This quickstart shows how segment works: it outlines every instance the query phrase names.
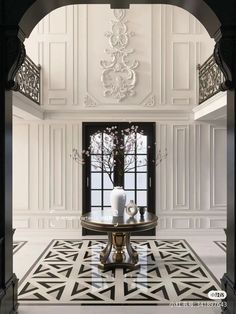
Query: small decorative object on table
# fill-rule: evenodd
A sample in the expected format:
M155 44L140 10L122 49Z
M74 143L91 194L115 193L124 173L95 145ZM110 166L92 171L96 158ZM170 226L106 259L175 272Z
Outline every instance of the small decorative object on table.
M136 215L138 211L138 207L137 206L134 202L133 200L129 200L131 201L127 204L126 209L126 213L132 217Z
M144 206L139 206L139 212L141 216L143 216L146 210L146 207Z
M113 216L123 216L124 212L125 205L126 201L126 194L122 187L120 186L115 186L110 195L110 199Z

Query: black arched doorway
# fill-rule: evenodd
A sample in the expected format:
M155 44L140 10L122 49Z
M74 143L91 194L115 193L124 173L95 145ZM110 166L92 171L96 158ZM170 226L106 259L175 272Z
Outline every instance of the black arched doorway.
M12 90L17 89L17 85L14 80L15 75L24 60L25 54L23 41L29 35L36 24L46 15L58 7L71 4L108 3L114 8L126 8L130 5L124 0L113 0L109 1L101 0L85 0L81 1L75 0L23 0L19 1L9 0L1 0L0 5L0 102L0 180L1 184L0 199L0 314L17 313L17 280L13 273L12 264ZM235 93L236 83L235 79L236 69L236 4L234 0L230 0L226 2L211 0L150 0L146 3L167 4L179 6L193 14L206 28L210 36L215 38L216 44L214 55L218 64L224 73L227 80L222 88L228 91L227 143L228 147L228 173L227 182L228 186L227 229L227 271L222 280L222 286L228 295L227 300L228 305L224 313L236 314L236 278L235 225L236 221L234 192L235 186L235 148L235 113L236 97ZM145 3L141 0L138 0L131 3Z

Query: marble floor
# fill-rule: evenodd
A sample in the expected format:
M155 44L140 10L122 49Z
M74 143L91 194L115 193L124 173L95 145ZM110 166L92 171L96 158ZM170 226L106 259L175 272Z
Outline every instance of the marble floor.
M225 252L213 241L225 241L225 235L223 231L205 231L199 230L190 232L188 230L184 231L158 231L158 235L156 239L185 239L196 253L219 281L226 269L226 257ZM32 266L48 245L52 239L82 239L78 232L63 232L63 236L61 230L50 232L28 232L17 230L13 241L27 241L27 243L18 250L14 255L14 270L18 278L21 280L28 270ZM174 314L186 313L191 314L212 314L221 313L220 308L216 307L186 307L154 306L151 305L145 306L140 305L136 306L112 306L113 314L123 313L136 314L140 314L144 312L148 314L158 313L163 314L167 313ZM101 305L97 306L74 305L70 306L38 305L21 305L19 308L19 314L41 314L45 313L50 314L58 314L66 312L68 314L88 314L92 313L103 314L107 314L111 312L111 306L105 306ZM155 239L154 237L147 237L150 239ZM86 239L93 238L95 237L86 237ZM138 239L138 237L133 237L133 239ZM102 238L98 236L97 239Z

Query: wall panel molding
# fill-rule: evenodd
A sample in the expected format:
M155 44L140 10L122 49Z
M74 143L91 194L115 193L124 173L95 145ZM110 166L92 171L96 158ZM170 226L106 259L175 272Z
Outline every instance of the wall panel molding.
M54 229L71 229L78 228L82 207L82 167L72 161L70 154L73 147L82 149L82 124L83 120L76 120L52 121L48 120L37 122L19 122L14 125L14 215L15 225L25 229ZM173 229L222 229L226 221L226 207L223 201L224 194L219 191L219 187L226 189L226 179L222 179L226 171L226 154L222 155L226 145L225 128L217 126L212 126L205 124L191 123L184 121L158 121L156 123L156 131L157 149L168 150L168 156L157 168L156 182L157 214L159 218L159 228ZM113 121L123 121L115 117ZM20 151L21 159L18 158Z
M194 135L193 133L194 141L193 155L194 161L194 168L193 166L194 172L194 178L192 196L193 194L193 208L197 210L201 209L200 208L201 191L200 188L200 176L201 164L200 160L201 152L201 143L200 139L201 133L201 129L200 125L195 125L194 128Z
M73 64L72 68L73 72L73 100L72 104L75 106L79 106L79 100L78 96L80 88L79 75L80 69L79 64L79 60L78 60L80 53L80 44L79 31L80 27L79 20L79 8L81 8L77 5L74 5L73 8L73 57Z
M30 170L32 169L31 164L30 147L31 149L30 142L30 128L29 124L24 123L15 128L14 126L13 131L14 144L13 151L13 191L14 195L13 202L13 207L15 211L24 210L31 210L30 203L30 186L31 174ZM20 187L20 189L17 188Z
M38 170L38 210L43 211L44 207L44 170L43 172L44 166L44 129L43 125L38 125L38 165L36 165Z
M190 105L190 98L188 97L184 98L180 97L179 98L175 97L172 97L171 100L171 104L174 105L183 106Z
M174 169L173 192L174 204L173 209L189 209L189 130L188 126L174 126L173 131L174 131L173 138L173 151Z
M68 8L66 5L65 7L61 7L60 9L54 11L48 15L48 33L54 35L62 35L67 33L67 26L68 12Z
M48 211L50 210L50 195L51 181L50 183L51 167L50 161L51 155L51 141L50 126L47 124L43 124L43 143L44 145L43 150L44 148L43 160L44 168L42 169L44 182L43 183L43 193L44 197L43 202L44 203L43 210Z
M65 140L66 132L66 125L50 125L50 140L51 144L50 155L50 166L51 170L50 175L50 209L55 210L66 210L66 169L65 165L66 151L66 138Z
M56 90L66 90L67 81L66 74L66 68L67 50L67 46L66 42L50 42L49 45L49 90L55 91Z
M205 61L213 51L214 42L195 17L180 8L166 5L133 5L127 12L128 27L136 34L127 48L134 48L136 52L136 57L140 62L137 72L138 77L137 82L136 95L119 103L103 96L103 90L100 78L101 73L100 60L107 59L104 50L109 47L104 32L111 28L112 11L108 5L99 5L88 6L71 5L73 6L62 7L52 12L41 21L26 41L27 54L32 56L34 61L42 64L43 88L43 105L48 106L52 109L58 105L59 110L71 106L73 110L78 111L84 108L84 98L87 94L94 100L100 110L106 110L110 106L124 110L131 106L140 111L143 104L152 94L156 94L156 104L153 108L165 106L169 111L174 109L168 106L173 105L181 110L184 104L190 108L196 104L197 77L195 69L197 64ZM62 49L62 45L66 46L66 52ZM199 57L195 51L195 47L201 56ZM57 69L53 64L61 64ZM51 54L56 57L48 60ZM39 50L34 47L40 44ZM57 54L54 54L54 50L58 50ZM55 46L60 46L59 51Z
M186 90L190 91L190 42L173 42L172 47L172 89L175 90ZM184 60L184 62L180 62L180 60Z
M182 10L177 7L171 6L171 30L172 34L179 34L177 35L184 34L190 34L191 32L190 30L191 16L187 11L182 9Z
M159 217L159 221L158 230L187 230L190 232L193 230L210 230L208 229L217 230L222 230L227 227L226 226L226 222L225 217L219 217L217 218L212 216L206 217L191 217L186 214L185 215L176 217L165 216L161 216Z
M221 209L226 207L226 185L221 183L223 183L226 181L226 156L224 153L226 150L226 129L222 127L217 127L213 126L211 129L211 165L210 172L211 176L210 178L211 188L210 205L212 209Z

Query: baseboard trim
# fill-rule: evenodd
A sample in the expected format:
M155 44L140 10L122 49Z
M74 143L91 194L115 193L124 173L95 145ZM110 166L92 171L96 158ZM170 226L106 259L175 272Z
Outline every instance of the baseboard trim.
M94 238L94 236L82 236L82 228L76 229L62 229L58 230L46 229L42 230L34 229L16 229L16 232L14 236L14 240L17 241L41 242L43 240L58 238L73 239L90 238L88 237ZM199 237L210 236L215 240L225 240L225 234L223 229L162 229L156 228L156 236L152 236L151 238L155 238L178 237L184 237L195 236ZM96 238L101 239L107 238L107 235L96 235ZM132 234L132 238L138 238L140 237L138 233Z

